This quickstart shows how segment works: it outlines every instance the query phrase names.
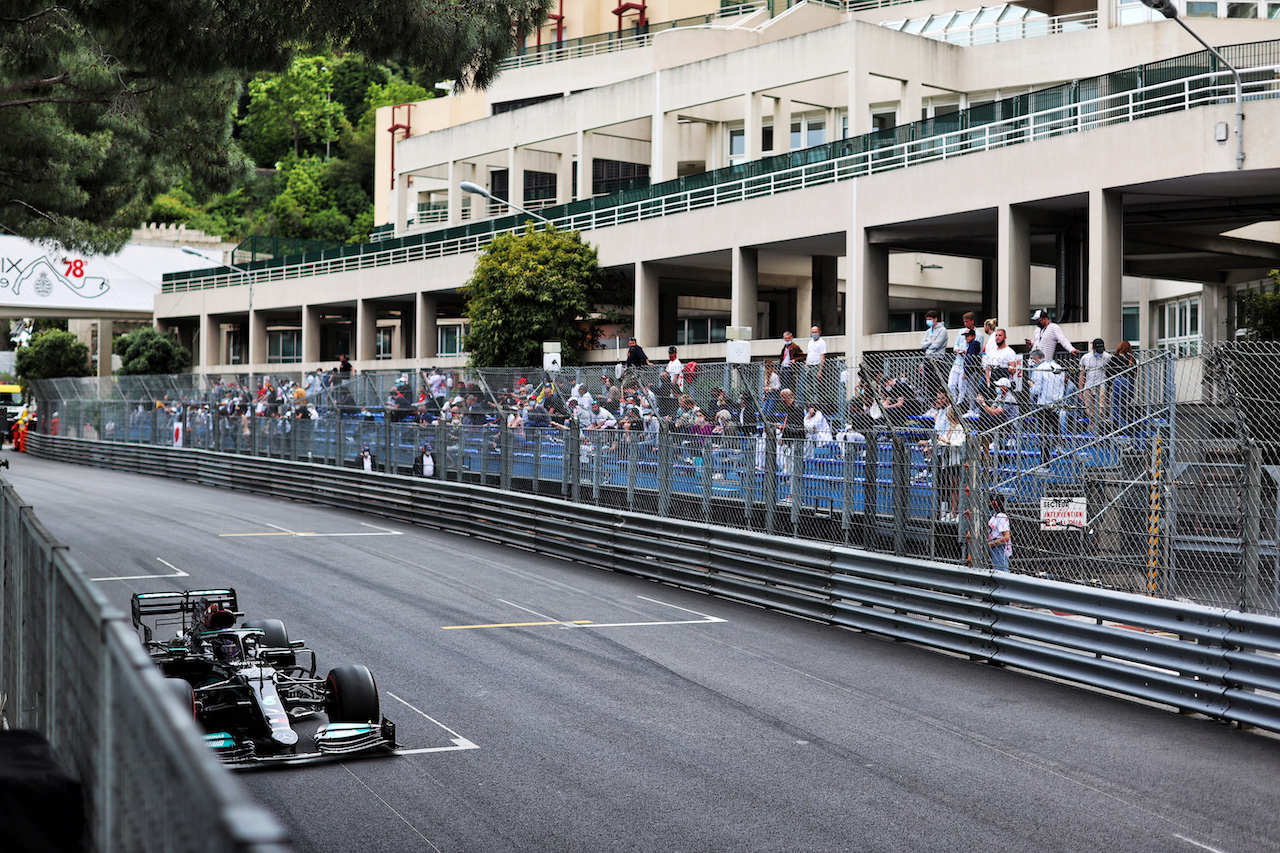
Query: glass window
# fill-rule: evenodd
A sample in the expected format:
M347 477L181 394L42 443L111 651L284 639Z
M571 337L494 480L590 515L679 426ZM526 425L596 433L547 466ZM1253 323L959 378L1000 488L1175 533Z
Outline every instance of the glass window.
M1270 19L1280 19L1280 3L1267 3L1267 17Z
M1159 308L1157 314L1158 322L1157 347L1174 351L1179 357L1199 355L1201 338L1200 321L1200 296L1190 296L1164 303Z
M1186 4L1186 17L1218 17L1218 3L1214 0L1211 3L1207 0L1189 0Z
M300 329L285 329L283 330L269 330L267 334L268 363L294 363L301 362Z
M1139 345L1140 325L1140 319L1139 308L1136 306L1122 308L1122 335L1125 340L1135 347Z
M745 155L745 128L736 128L729 131L729 155L732 157Z
M806 147L803 142L803 122L796 121L791 123L790 140L791 150L797 150Z
M812 147L824 144L826 140L826 136L825 119L809 119L806 124L806 147Z
M466 353L463 348L465 336L469 330L469 326L464 324L438 325L437 332L438 342L437 347L438 355L443 356L461 355Z
M1251 2L1229 2L1227 5L1227 18L1254 19L1258 18L1258 12L1257 3Z
M376 331L376 343L375 359L388 359L394 357L393 346L394 330L390 327L379 327Z
M711 342L716 343L727 341L726 333L729 322L729 317L714 317L710 319L710 334Z

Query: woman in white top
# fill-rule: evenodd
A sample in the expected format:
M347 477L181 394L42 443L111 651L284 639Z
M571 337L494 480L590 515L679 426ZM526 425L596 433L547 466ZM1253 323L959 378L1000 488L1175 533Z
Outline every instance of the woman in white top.
M995 340L995 332L998 322L996 318L992 318L985 321L983 325L985 336L982 347L982 366L984 370L992 365L991 356L999 348Z
M825 416L816 406L810 405L806 412L804 423L807 439L805 456L810 458L814 456L817 446L822 443L829 443L834 440L832 430Z

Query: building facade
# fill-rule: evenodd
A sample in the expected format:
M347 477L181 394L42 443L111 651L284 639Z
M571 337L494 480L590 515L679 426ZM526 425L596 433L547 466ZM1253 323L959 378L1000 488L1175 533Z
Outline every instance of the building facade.
M359 368L407 369L465 363L463 286L479 249L497 231L520 229L528 217L462 188L463 181L580 231L633 294L618 340L633 332L644 347L680 346L682 358L722 360L729 327L750 327L753 358L776 357L783 332L822 327L832 354L918 349L925 310L937 308L952 327L965 311L1000 320L1014 343L1030 336L1030 311L1048 309L1078 346L1096 337L1194 354L1200 343L1232 336L1231 293L1264 279L1280 262L1280 147L1274 144L1280 117L1280 1L1182 3L1191 27L1241 71L1239 81L1180 27L1135 2L1038 3L980 8L953 0L842 2L720 6L694 2L606 4L566 0L490 89L383 109L378 115L377 241L368 246L168 277L155 316L192 346L197 371L313 369L347 352ZM614 362L620 355L612 346L587 358Z

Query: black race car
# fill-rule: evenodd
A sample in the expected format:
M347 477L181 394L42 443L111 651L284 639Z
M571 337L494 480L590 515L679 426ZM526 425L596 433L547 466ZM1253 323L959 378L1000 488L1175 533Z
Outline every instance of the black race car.
M364 666L346 665L331 670L325 679L316 677L315 654L300 641L290 641L282 621L271 619L243 621L234 588L134 594L131 602L132 620L152 658L168 678L168 683L206 729L205 740L226 763L300 762L338 755L395 748L395 724L381 716L379 696L373 676ZM323 712L329 719L310 736L316 751L298 752L300 737L293 724Z

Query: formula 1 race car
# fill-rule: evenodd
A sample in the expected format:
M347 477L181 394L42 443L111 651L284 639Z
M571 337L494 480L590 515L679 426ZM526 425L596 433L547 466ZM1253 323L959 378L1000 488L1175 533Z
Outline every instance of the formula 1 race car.
M271 762L301 763L329 756L395 748L395 724L381 716L377 686L367 667L346 664L329 671L327 678L316 678L315 654L300 641L290 641L282 621L271 619L243 622L234 588L134 594L131 601L132 619L148 652L167 677L168 684L205 727L205 740L226 764ZM293 725L321 712L329 719L311 735L316 751L298 753L300 736ZM173 631L168 640L155 638Z

